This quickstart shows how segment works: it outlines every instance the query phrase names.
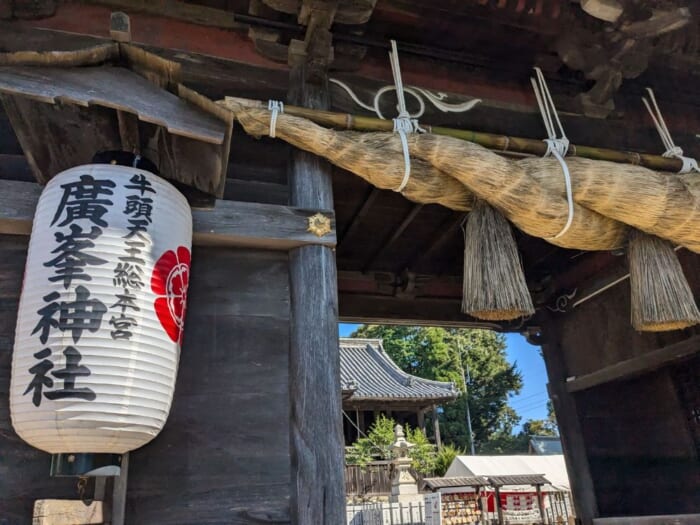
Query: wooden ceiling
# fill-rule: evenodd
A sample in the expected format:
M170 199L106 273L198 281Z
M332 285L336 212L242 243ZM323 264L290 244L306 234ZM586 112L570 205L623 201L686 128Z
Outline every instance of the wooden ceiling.
M388 39L398 39L404 83L449 94L448 101L458 103L477 96L484 101L468 113L442 113L430 107L422 119L427 123L541 139L545 135L528 80L533 65L544 68L557 106L562 109L565 130L573 143L657 153L663 149L639 99L646 85L653 86L675 139L690 155L698 155L698 76L687 65L699 62L693 39L698 27L698 18L676 35L678 52L672 60L658 60L670 46L668 34L657 38L648 58L649 68L633 79L626 79L613 94L614 107L604 119L586 116L579 100L596 82L565 64L557 53L556 44L574 22L581 31L602 26L596 19L587 20L577 4L562 0L378 0L367 23L333 25L336 60L330 74L352 85L359 97L369 102L377 88L392 83L387 53ZM228 94L264 100L286 98L288 69L281 48L303 35L297 15L273 10L276 0L253 1L247 0L147 3L123 0L73 3L46 2L54 7L28 20L21 11L0 24L0 51L27 49L73 49L109 38L109 13L117 8L131 14L133 42L162 56L182 62L183 83L216 100ZM337 254L341 315L347 320L404 318L412 322L463 324L470 321L459 313L463 243L461 225L465 215L434 205L416 205L396 193L374 189L362 180L338 168L333 175L338 238ZM539 306L551 306L556 298L619 264L621 258L613 254L587 253L560 249L516 231L528 283ZM280 204L287 201L286 167L290 148L276 140L255 140L235 128L224 199ZM30 176L24 156L4 114L0 111L0 178L27 180ZM333 109L366 115L343 90L332 84ZM389 95L381 101L384 113L391 116L395 102ZM357 1L351 5L373 5L373 1ZM15 6L42 3L14 1ZM500 328L519 330L518 323Z

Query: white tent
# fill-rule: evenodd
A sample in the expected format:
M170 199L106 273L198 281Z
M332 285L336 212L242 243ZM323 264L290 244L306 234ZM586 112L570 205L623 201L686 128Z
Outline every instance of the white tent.
M514 455L512 456L459 456L454 459L444 477L480 476L484 477L529 474L527 475L542 474L550 483L554 490L570 492L570 485L563 455Z

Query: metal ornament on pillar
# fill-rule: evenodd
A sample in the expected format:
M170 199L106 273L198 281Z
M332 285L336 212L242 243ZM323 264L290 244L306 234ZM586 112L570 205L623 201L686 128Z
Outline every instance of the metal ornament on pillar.
M147 171L118 165L94 164L72 168L55 176L42 192L35 214L17 320L10 392L10 407L13 426L18 435L30 445L50 453L95 453L122 454L146 444L160 432L167 418L172 401L182 339L189 274L192 231L191 211L185 198L170 183Z

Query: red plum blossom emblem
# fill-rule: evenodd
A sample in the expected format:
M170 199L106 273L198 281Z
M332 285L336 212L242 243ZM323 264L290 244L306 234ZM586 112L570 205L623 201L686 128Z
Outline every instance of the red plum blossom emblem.
M155 301L155 311L160 322L166 332L173 342L181 343L183 333L190 264L191 260L190 251L185 247L179 246L176 251L168 250L161 256L155 265L151 281L152 291L158 296Z

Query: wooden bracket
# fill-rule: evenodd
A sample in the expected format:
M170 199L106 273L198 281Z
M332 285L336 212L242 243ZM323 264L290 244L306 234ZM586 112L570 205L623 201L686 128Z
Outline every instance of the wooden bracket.
M347 42L332 45L331 24L336 23L344 23L340 20L359 20L355 24L367 22L377 0L366 0L361 4L355 0L351 6L340 1L314 0L250 0L248 12L252 15L265 17L271 8L283 12L296 15L300 25L307 27L304 38L293 39L287 44L287 38L283 38L281 30L251 25L248 29L248 35L259 54L277 62L287 63L291 66L319 62L315 69L325 69L332 63L334 70L351 71L357 70L367 51L367 47ZM352 12L343 9L353 8Z
M304 40L291 40L289 47L288 63L292 67L305 65L306 82L317 83L325 74L334 57L331 28L338 6L337 0L324 1L320 0L304 0L299 13L299 22L307 26Z

